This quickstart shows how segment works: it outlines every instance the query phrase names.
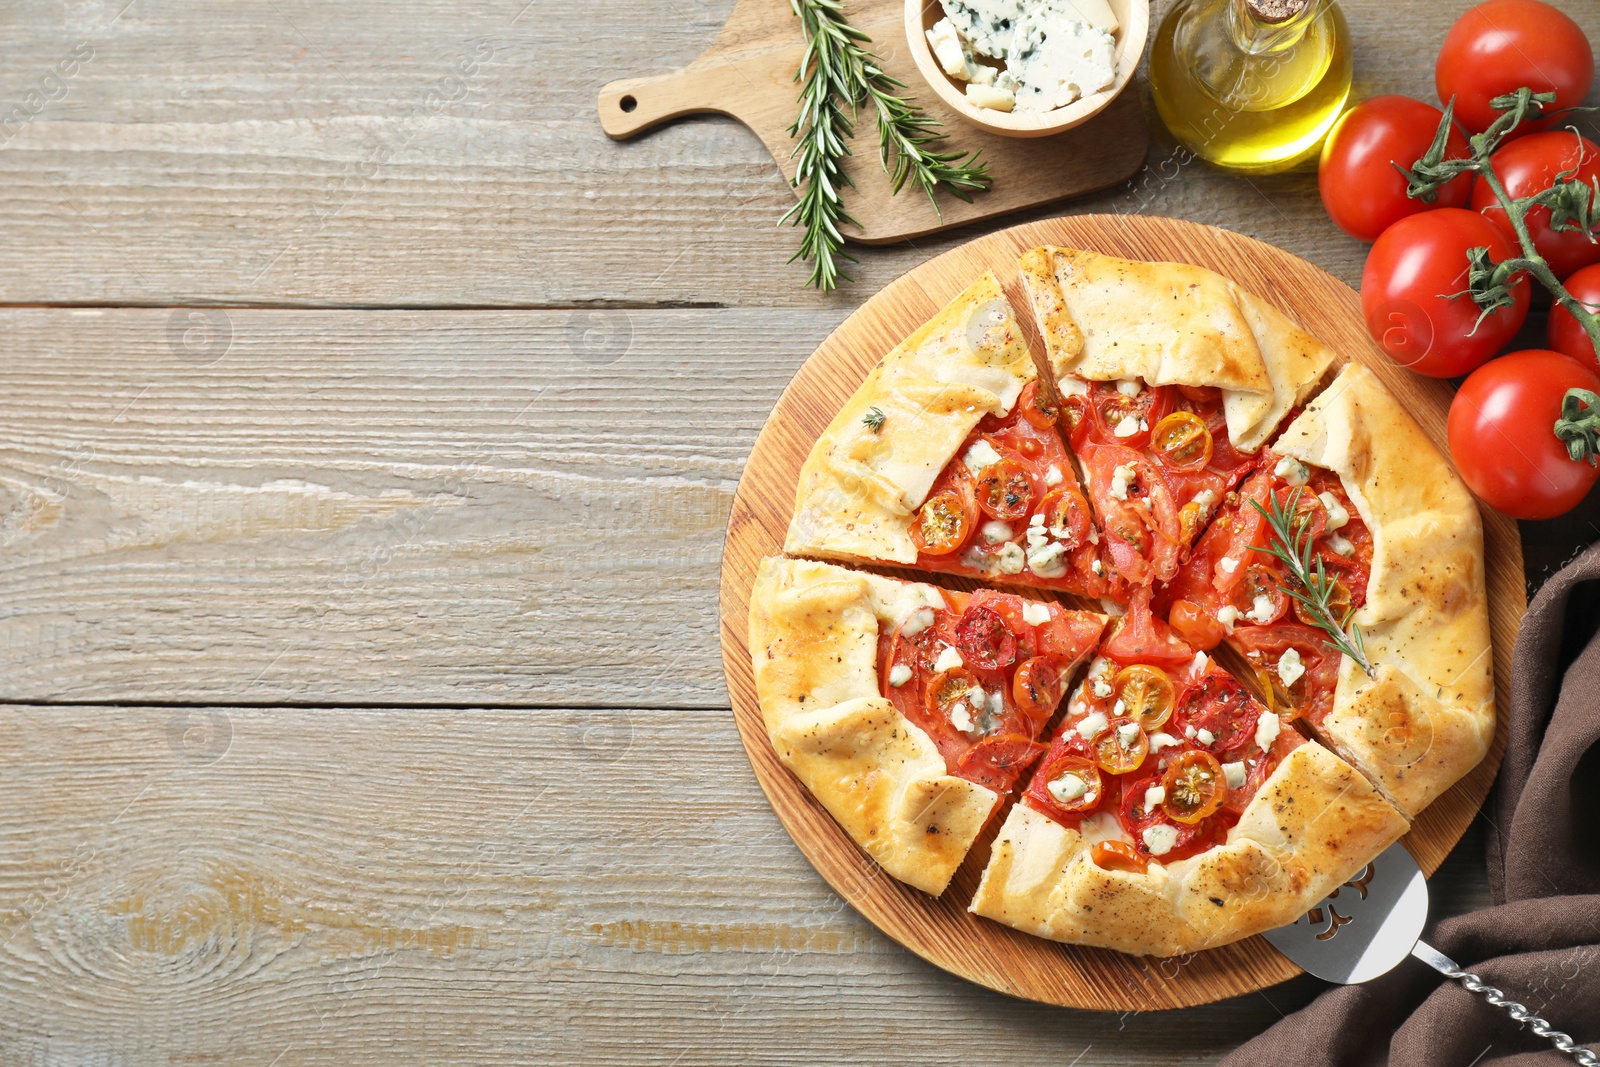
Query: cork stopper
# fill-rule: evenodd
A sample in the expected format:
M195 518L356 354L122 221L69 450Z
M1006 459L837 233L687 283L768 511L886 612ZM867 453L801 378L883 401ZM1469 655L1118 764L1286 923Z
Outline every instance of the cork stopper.
M1259 21L1269 24L1281 24L1301 14L1309 4L1309 0L1245 0L1251 12Z

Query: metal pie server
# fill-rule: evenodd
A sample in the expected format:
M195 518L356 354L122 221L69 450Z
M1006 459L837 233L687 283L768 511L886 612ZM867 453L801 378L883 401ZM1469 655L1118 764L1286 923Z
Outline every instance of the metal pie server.
M1487 984L1420 939L1427 916L1429 900L1426 880L1412 856L1397 842L1293 924L1265 933L1264 937L1304 970L1322 979L1341 984L1359 984L1388 973L1410 955L1479 994L1586 1067L1600 1067L1600 1058L1493 986Z

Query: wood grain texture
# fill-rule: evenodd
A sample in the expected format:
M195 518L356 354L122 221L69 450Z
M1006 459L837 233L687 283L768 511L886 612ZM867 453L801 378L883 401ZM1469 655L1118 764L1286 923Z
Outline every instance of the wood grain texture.
M980 151L994 180L989 191L967 202L941 193L938 214L921 194L894 196L880 163L872 108L861 111L843 172L853 183L847 210L857 225L843 227L844 234L864 243L894 242L1058 201L1126 181L1144 162L1148 139L1135 93L1119 95L1101 114L1070 132L1038 140L1021 140L974 127L934 93L917 69L905 34L905 0L857 0L845 9L855 25L868 35L887 72L907 86L907 94L944 126L964 151ZM804 48L788 0L739 0L712 46L682 71L610 82L598 94L599 121L609 136L620 139L635 136L667 121L696 113L725 113L751 129L770 152L793 191L795 139L787 132L795 119L798 87L794 79ZM1125 9L1132 3L1143 9L1149 0L1117 0Z
M716 646L715 578L734 486L759 425L795 366L839 320L831 311L317 312L0 309L6 351L0 370L0 572L8 592L0 606L0 695L10 700L726 705Z
M1259 996L1157 1018L1058 1011L974 988L908 955L849 908L805 866L750 774L726 710L79 708L0 707L7 817L0 824L0 1057L8 1066L249 1064L306 1067L425 1065L828 1064L851 1062L971 1064L970 1049L1018 1065L1211 1063L1322 987L1309 977ZM1137 979L1151 988L1167 980L1154 966Z
M1173 220L1089 216L1016 227L989 235L928 262L873 297L835 331L797 373L757 441L734 502L722 574L722 642L736 721L753 766L781 819L818 871L851 903L885 932L930 962L981 985L1043 1002L1104 1010L1137 1010L1149 1002L1129 997L1133 977L1153 961L1108 951L1054 944L975 917L965 910L986 856L975 849L948 892L934 900L896 881L870 862L780 763L767 737L755 690L746 638L749 590L759 558L781 551L799 471L817 436L881 356L963 290L982 270L993 269L1025 308L1015 265L1018 254L1040 244L1058 244L1132 258L1194 263L1217 271L1277 306L1335 350L1341 361L1359 360L1373 369L1443 450L1450 388L1398 369L1370 344L1356 294L1327 274L1277 249L1218 230ZM1298 974L1298 969L1258 937L1187 957L1177 976L1153 993L1161 1007L1191 1006L1264 988ZM1495 513L1483 515L1498 704L1505 708L1512 650L1525 605L1521 551L1515 523ZM1418 817L1405 841L1426 872L1435 870L1471 823L1488 791L1505 745L1507 718L1502 714L1492 751L1483 763Z
M95 53L20 126L0 129L0 178L6 189L6 226L0 229L0 302L166 305L196 302L309 306L528 306L696 304L851 308L913 265L976 235L971 227L893 247L862 250L854 281L829 298L801 288L803 268L788 263L797 235L775 224L794 198L760 140L733 120L711 117L680 122L623 145L607 140L593 113L597 91L620 72L678 69L712 43L734 0L577 0L533 6L522 0L421 0L403 7L307 0L193 0L124 4L19 0L0 9L0 114L22 106L81 41ZM1358 282L1366 246L1338 233L1322 214L1312 173L1246 180L1220 174L1175 149L1147 107L1153 141L1146 165L1131 181L1074 203L1074 212L1146 212L1188 218L1248 234L1310 258L1350 285ZM1343 2L1352 29L1357 97L1394 91L1433 99L1432 66L1442 34L1470 0L1430 3ZM1600 4L1563 4L1593 38L1600 38ZM471 75L460 74L482 41L494 48ZM1023 221L1057 212L1046 207L1019 216Z

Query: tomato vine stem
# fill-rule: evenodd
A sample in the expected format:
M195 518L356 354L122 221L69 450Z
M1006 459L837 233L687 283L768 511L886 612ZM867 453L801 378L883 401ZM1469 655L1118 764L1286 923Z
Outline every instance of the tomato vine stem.
M1446 141L1453 119L1454 99L1446 107L1434 144L1410 169L1395 165L1408 179L1407 196L1429 202L1440 187L1462 173L1473 173L1490 188L1506 215L1523 254L1493 264L1485 247L1469 251L1469 288L1467 292L1486 315L1510 302L1510 287L1522 273L1534 277L1583 328L1600 359L1600 311L1574 298L1537 250L1527 224L1528 212L1543 207L1551 212L1551 228L1558 231L1580 230L1594 242L1595 211L1600 201L1600 188L1575 180L1578 164L1557 174L1550 187L1525 197L1512 197L1490 163L1491 157L1507 136L1530 115L1541 117L1544 106L1555 102L1555 93L1536 93L1526 86L1490 102L1501 114L1485 131L1469 136L1470 158L1445 159ZM1582 137L1574 127L1572 133L1579 141L1578 162L1583 158Z

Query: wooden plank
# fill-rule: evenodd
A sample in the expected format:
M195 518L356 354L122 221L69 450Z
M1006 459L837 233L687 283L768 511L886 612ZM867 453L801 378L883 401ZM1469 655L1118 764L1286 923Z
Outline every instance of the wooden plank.
M76 700L721 705L727 701L716 647L716 578L733 489L757 430L793 370L838 321L834 311L323 312L9 309L0 312L7 353L0 365L0 571L8 592L0 609L0 695L9 700Z
M846 833L784 768L770 742L757 697L747 639L750 590L760 558L780 553L792 514L794 486L814 442L893 340L909 335L986 269L1004 272L1029 248L1051 243L1137 259L1172 260L1208 267L1272 302L1336 351L1339 362L1360 361L1379 376L1441 450L1445 448L1444 422L1451 395L1449 386L1397 368L1369 342L1356 293L1303 260L1218 230L1166 220L1099 216L1004 229L928 263L882 291L842 324L797 373L751 453L734 505L722 574L724 660L739 725L750 759L780 818L824 877L883 931L923 957L982 985L1053 1004L1107 1010L1129 1009L1128 978L1148 962L1116 952L1053 944L975 917L967 911L987 856L982 845L970 854L948 890L936 900L895 880L862 855ZM1295 974L1297 968L1258 937L1194 954L1178 978L1150 994L1164 1007L1186 1007L1271 986ZM1483 513L1488 616L1500 708L1506 708L1512 652L1525 605L1521 552L1515 522L1493 512ZM1504 752L1509 720L1503 711L1488 756L1415 819L1404 840L1425 871L1434 871L1477 815ZM1012 300L1021 300L1020 282L1012 284Z
M115 5L63 9L45 0L27 0L0 12L0 116L23 107L27 120L0 131L0 180L7 190L7 226L0 230L0 299L7 303L550 306L593 303L851 307L914 264L972 236L970 229L862 253L856 282L829 299L801 289L804 268L787 263L796 235L774 225L793 200L759 139L728 119L691 120L622 146L605 139L592 112L595 93L609 79L681 68L713 39L732 0L578 0L525 11L525 0L429 0L400 7L287 0L240 0L223 20L202 0ZM1365 247L1337 233L1320 211L1312 174L1248 179L1226 177L1175 151L1157 123L1146 171L1125 186L1073 204L1072 210L1166 214L1214 223L1306 255L1348 283L1357 283ZM1469 0L1427 5L1348 0L1360 94L1404 92L1430 98L1433 59L1445 28ZM57 88L55 70L82 42L95 53ZM1600 6L1567 5L1591 36L1600 36Z
M65 1063L263 1064L350 1067L408 1062L439 1064L835 1064L853 1058L922 1063L970 1062L951 1050L981 1049L997 1063L1208 1064L1312 996L1320 985L1307 979L1199 1010L1150 1016L1063 1012L996 995L943 974L895 946L842 903L806 865L760 795L725 709L703 711L59 708L0 707L8 817L0 829L0 1056L17 1067Z

